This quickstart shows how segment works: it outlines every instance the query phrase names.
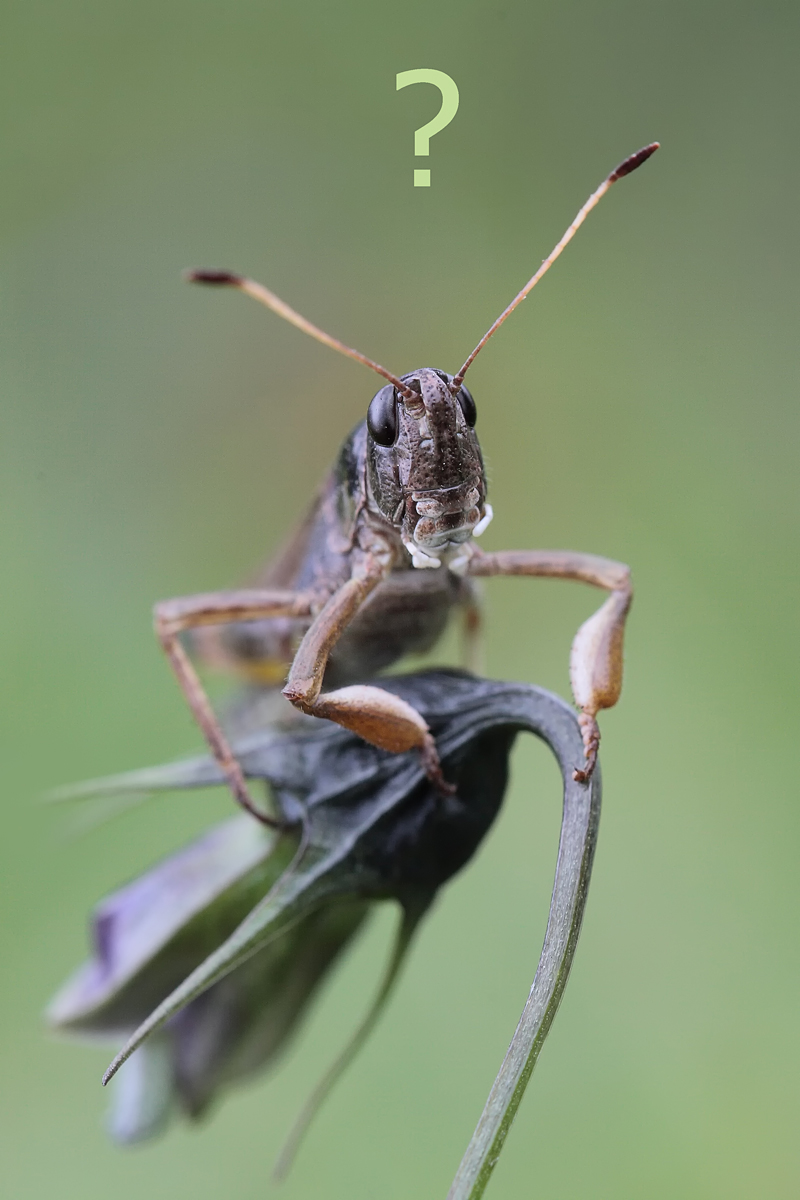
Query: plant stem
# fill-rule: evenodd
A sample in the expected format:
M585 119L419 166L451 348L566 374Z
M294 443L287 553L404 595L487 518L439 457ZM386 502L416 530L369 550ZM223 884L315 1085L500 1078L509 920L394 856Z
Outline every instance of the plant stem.
M563 813L558 858L547 928L539 962L529 996L511 1043L448 1195L448 1200L480 1200L497 1161L561 999L569 974L583 918L597 836L601 798L599 766L587 785L572 781L570 770L562 758L561 763L565 784Z

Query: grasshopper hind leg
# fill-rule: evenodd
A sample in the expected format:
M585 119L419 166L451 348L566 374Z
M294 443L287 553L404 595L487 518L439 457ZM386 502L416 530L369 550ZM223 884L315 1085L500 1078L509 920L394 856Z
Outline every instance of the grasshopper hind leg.
M469 579L470 589L462 608L461 657L464 668L473 674L480 675L484 668L483 619L482 597L477 584Z
M285 682L298 644L309 623L284 618L270 618L256 621L240 622L216 626L202 626L186 631L182 639L193 662L221 673L232 676L245 683L266 688L281 687Z

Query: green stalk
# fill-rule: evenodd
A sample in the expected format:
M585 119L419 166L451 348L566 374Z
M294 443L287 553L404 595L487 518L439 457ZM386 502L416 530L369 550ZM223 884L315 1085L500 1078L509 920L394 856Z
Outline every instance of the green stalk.
M480 1200L494 1169L560 1002L570 971L584 913L598 829L601 798L599 766L588 785L575 783L561 762L565 783L564 804L558 858L547 928L539 962L529 997L510 1045L448 1195L448 1200Z

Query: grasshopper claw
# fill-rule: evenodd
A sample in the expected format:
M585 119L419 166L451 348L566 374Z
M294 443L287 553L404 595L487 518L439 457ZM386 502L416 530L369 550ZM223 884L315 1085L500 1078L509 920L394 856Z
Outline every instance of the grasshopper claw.
M585 766L581 768L576 767L573 771L573 778L576 782L588 783L594 771L596 765L600 739L600 732L595 717L591 714L583 711L578 718L582 734L585 753Z
M423 743L420 748L420 754L423 766L427 777L435 786L440 793L446 796L455 795L457 790L455 785L446 780L442 772L440 759L432 736L427 734Z

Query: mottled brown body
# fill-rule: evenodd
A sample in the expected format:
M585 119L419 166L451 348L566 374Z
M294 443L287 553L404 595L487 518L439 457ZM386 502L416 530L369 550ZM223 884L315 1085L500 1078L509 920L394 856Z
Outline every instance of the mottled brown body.
M255 587L286 589L314 594L316 611L352 576L354 553L378 531L394 549L393 568L374 589L333 648L324 675L324 687L340 687L372 677L408 654L422 654L431 649L442 635L454 606L469 608L474 603L475 585L445 568L416 571L396 529L366 509L366 422L362 422L346 440L338 461L325 480L302 523L284 547L253 582ZM199 656L260 683L283 683L298 645L312 622L310 618L275 618L220 627L197 640Z

